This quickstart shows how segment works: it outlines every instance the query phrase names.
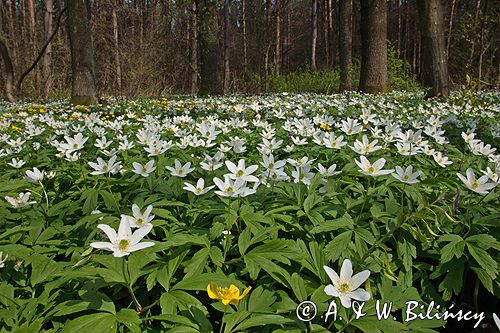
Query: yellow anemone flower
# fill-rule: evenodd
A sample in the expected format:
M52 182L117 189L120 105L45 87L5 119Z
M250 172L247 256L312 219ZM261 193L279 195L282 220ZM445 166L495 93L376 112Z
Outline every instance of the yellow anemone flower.
M232 284L228 287L223 288L219 286L215 283L211 282L207 287L207 293L211 299L221 300L224 305L232 304L235 305L248 294L251 289L251 287L246 288L240 296L239 288Z

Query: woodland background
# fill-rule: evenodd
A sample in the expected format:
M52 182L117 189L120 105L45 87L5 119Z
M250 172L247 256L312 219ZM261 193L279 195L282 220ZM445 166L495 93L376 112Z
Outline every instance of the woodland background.
M88 18L88 26L94 50L96 87L100 95L121 95L126 96L149 95L154 96L172 93L198 93L200 86L200 47L200 34L208 34L205 39L215 45L216 73L212 78L220 86L217 93L261 93L277 91L305 91L332 93L340 89L340 54L347 35L352 44L347 46L352 53L352 83L349 88L357 86L362 45L362 28L370 29L366 20L362 22L360 1L314 0L196 0L87 0ZM500 74L500 14L500 2L484 0L452 0L441 2L450 88L454 89L471 82L489 88L498 86ZM57 26L60 12L67 5L61 0L1 0L0 5L0 36L11 56L15 83L37 57L41 49ZM417 1L413 0L386 1L387 9L388 70L390 88L409 89L417 87L423 68ZM72 75L67 15L60 15L60 26L37 66L24 78L21 94L23 98L61 98L70 96ZM211 6L211 16L200 18L198 14L202 6ZM347 25L340 24L346 19L340 11L352 5L352 14L347 17ZM0 62L0 82L5 82L5 62ZM6 96L2 89L0 99Z

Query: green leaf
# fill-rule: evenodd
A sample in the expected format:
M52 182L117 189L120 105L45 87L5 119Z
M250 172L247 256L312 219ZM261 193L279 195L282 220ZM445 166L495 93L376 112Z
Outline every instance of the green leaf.
M478 263L488 274L493 280L496 279L497 269L497 263L486 251L481 248L474 246L467 242L467 247L469 251L474 258Z
M291 319L279 315L273 314L257 314L243 321L230 332L244 331L252 327L255 327L269 325L280 325L295 322Z
M330 261L336 261L347 249L351 243L353 232L352 230L348 230L335 237L333 240L326 245L325 250L329 256Z
M103 333L113 333L117 331L117 323L115 315L108 313L100 312L98 313L82 316L72 320L65 324L63 329L60 333L72 333L76 332L81 333L92 333L96 332Z
M49 281L53 278L56 273L62 269L62 265L43 255L39 254L35 254L30 257L32 269L31 277L30 281L32 286L35 286L40 283Z

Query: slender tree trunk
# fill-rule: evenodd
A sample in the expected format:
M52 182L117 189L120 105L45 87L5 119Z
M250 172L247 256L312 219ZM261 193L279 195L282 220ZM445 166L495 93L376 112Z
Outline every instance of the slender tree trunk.
M4 41L0 36L0 55L2 56L4 67L5 80L4 85L4 89L6 97L9 102L15 102L15 98L13 92L13 87L14 89L13 83L14 75L12 62L7 46Z
M430 0L417 2L420 26L422 53L422 77L424 85L431 88L428 97L437 96L448 97L449 92L448 81L448 68L443 23L443 13L440 0Z
M68 28L71 52L72 74L72 85L71 102L74 104L91 104L97 102L97 94L95 80L95 74L94 53L91 32L89 29L90 23L89 3L85 0L72 0L67 2L68 8Z
M340 91L351 90L352 88L352 78L351 74L352 70L352 0L344 0L339 3L339 16L340 18L339 27L340 71Z
M388 90L387 75L387 4L385 0L361 0L361 31L362 43L361 66L360 82L359 89L364 92L369 93L373 93L384 92Z
M332 0L327 0L327 11L328 33L328 48L330 56L328 66L333 68L334 64L334 60L337 46L334 42L335 41L333 29L333 14L332 16L333 9L332 4L333 6Z
M408 2L406 2L405 5L405 43L404 54L404 58L409 61L410 34L409 33L409 11L410 11Z
M247 39L247 0L242 0L242 23L243 43L243 58L244 74L245 78L248 71L248 57L247 53L248 48Z
M324 0L323 3L324 10L323 21L323 34L325 46L324 47L325 51L326 65L329 66L330 64L330 43L328 15L329 8L328 4L328 0Z
M122 93L122 74L120 58L119 33L118 26L117 9L117 5L116 0L114 0L112 6L112 24L113 28L114 50L114 56L116 76L117 89L120 94Z
M284 46L283 55L283 60L284 68L282 68L282 72L288 73L289 69L289 52L291 43L290 40L290 11L288 3L288 1L287 0L284 6L284 39L283 48Z
M473 37L472 42L470 49L469 59L467 65L469 67L471 66L473 61L475 50L476 42L476 38L474 38ZM481 5L481 0L477 0L476 2L476 6L474 20L473 25L476 29Z
M218 59L219 59L218 31L217 10L217 2L214 0L197 0L199 39L200 61L201 65L200 70L201 77L199 91L199 95L219 94L223 91L220 83Z
M446 49L447 57L449 60L449 54L451 39L452 32L453 26L454 13L456 2L456 0L452 0L451 10L450 15L449 23L447 40L446 45Z
M48 43L43 60L43 66L44 88L44 97L47 99L52 85L52 70L51 65L52 47L52 43ZM48 40L52 34L53 10L53 0L45 0L45 19L44 17L45 25L45 39Z
M282 59L281 50L281 20L282 4L281 0L276 0L275 8L276 18L275 40L275 59L276 73L278 76L281 72L281 57Z
M190 16L192 29L190 47L190 55L191 71L190 90L193 94L197 92L198 86L198 55L197 51L198 43L198 30L196 16L196 10L197 10L195 1L193 1L192 6L192 12Z
M397 4L396 7L397 5L397 51L400 55L401 49L401 4L401 0L396 0Z
M481 15L482 17L481 21L480 34L480 50L479 54L478 73L478 80L481 81L482 77L483 56L486 51L484 48L484 44L485 26L487 14L488 6L488 0L484 0L483 8L482 11Z
M311 70L315 71L317 68L316 58L317 38L318 34L317 21L317 14L318 0L312 0L311 11L311 22L312 28L311 49Z
M35 12L34 1L32 0L27 0L28 19L29 23L29 29L31 49L31 55L33 59L36 57L37 53L37 46L36 31L35 29L36 25ZM35 90L36 91L38 91L38 72L35 68L34 74L34 78L33 83Z
M229 48L229 14L230 0L224 0L224 9L223 7L224 15L224 36L223 40L224 56L224 71L223 92L225 94L228 92L230 76Z

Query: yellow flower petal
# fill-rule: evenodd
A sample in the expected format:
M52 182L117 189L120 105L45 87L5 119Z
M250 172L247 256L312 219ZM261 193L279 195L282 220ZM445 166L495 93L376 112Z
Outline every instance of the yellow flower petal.
M220 300L221 298L221 296L218 290L219 289L218 285L212 282L207 286L207 292L210 298L212 299L216 299Z
M240 299L244 298L249 292L250 291L252 287L250 286L246 288L243 292L239 298Z

